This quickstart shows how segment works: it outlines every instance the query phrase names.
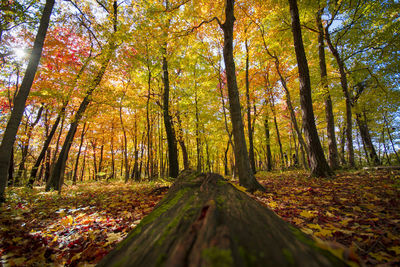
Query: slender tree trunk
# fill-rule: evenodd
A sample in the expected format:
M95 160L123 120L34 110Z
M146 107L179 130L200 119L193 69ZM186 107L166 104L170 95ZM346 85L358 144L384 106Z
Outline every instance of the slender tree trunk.
M36 179L37 172L40 165L46 154L46 151L48 151L49 146L56 131L61 119L64 115L66 107L66 104L64 104L61 109L55 121L49 134L46 139L38 158L37 159L31 171L30 176L28 183L28 187L32 187Z
M151 64L149 57L150 57L150 52L148 48L148 44L146 41L146 65L148 74L147 85L147 91L146 108L146 112L147 134L147 169L148 177L151 179L153 176L153 160L152 141L152 131L150 115L150 110L151 88L151 81L152 77Z
M218 71L219 87L221 100L223 113L224 117L224 121L225 129L227 133L228 137L228 141L227 146L225 150L224 157L224 170L225 175L228 175L229 174L228 165L228 158L229 146L233 147L232 148L232 150L234 146L232 142L232 138L233 132L229 130L228 123L227 115L226 112L225 101L223 93L223 85L221 75L221 66L219 65Z
M301 33L301 28L297 4L297 0L288 0L290 5L290 9L292 24L291 24L294 42L294 46L297 60L300 84L300 102L303 115L303 123L309 152L310 162L311 176L324 177L332 175L333 173L326 161L322 147L317 132L313 110L311 92L311 85L308 66Z
M46 2L42 15L30 58L23 80L18 93L15 99L13 108L0 145L0 203L5 202L5 198L4 194L7 182L11 155L15 140L19 125L22 119L25 108L25 104L29 94L40 60L46 34L55 0L46 0Z
M264 123L265 130L266 144L266 151L267 167L267 171L271 171L272 169L272 164L271 151L270 138L269 121L269 116L267 111L266 113Z
M123 132L124 148L123 152L125 165L125 182L128 182L129 178L129 172L128 159L127 136L123 120L122 115L122 98L121 100L119 111L119 113L120 121ZM135 115L135 126L136 124L136 113ZM125 93L124 94L125 96Z
M279 147L280 154L281 168L284 168L284 155L282 145L279 128L277 122L275 107L274 102L273 96L272 95L270 103L272 112L273 114L273 119L277 136L277 139Z
M14 169L15 165L14 160L14 147L12 147L11 154L10 162L8 171L8 175L7 186L11 186L13 184L14 178Z
M23 143L22 149L21 152L21 162L20 162L18 171L13 184L16 186L19 186L21 182L21 179L23 175L26 171L25 165L27 158L29 149L29 145L32 135L33 130L34 128L41 118L44 106L42 104L38 111L35 121L31 124L29 126L29 122L27 122L26 136L27 136L26 140Z
M387 152L388 150L386 146L385 133L385 128L383 125L382 130L382 134L381 132L382 137L382 141L383 147L384 149L382 158L385 158L383 157L386 156L388 166L389 165L391 165L391 162ZM382 159L382 163L383 163L383 159Z
M392 147L392 149L396 157L398 163L400 164L400 158L396 150L394 145L392 136L390 131L389 124L387 120L385 114L384 116L384 123L385 123L388 134L389 139Z
M91 143L93 151L93 161L94 173L94 177L96 181L97 179L97 175L98 171L97 166L96 149L97 147L96 142L92 140Z
M177 145L175 133L173 126L172 119L169 113L169 93L170 87L169 83L168 66L168 62L166 57L167 49L165 44L162 62L164 90L163 97L163 110L164 122L167 138L168 147L169 169L169 176L175 178L178 176L179 170L179 166L177 149Z
M368 165L370 165L370 160L366 145L364 142L365 141L361 138L362 143L365 156L366 160Z
M111 138L111 166L112 170L111 177L108 179L113 179L115 176L115 163L114 146L114 123L112 123Z
M344 126L342 131L341 134L341 151L340 158L342 165L346 165L345 152L346 133L346 127Z
M195 124L196 130L195 128L196 136L196 147L197 165L197 171L200 172L201 172L202 168L201 159L201 147L200 128L199 110L198 107L198 97L197 93L196 80L195 81L195 110L196 126Z
M141 180L142 170L144 154L144 148L145 132L143 132L141 140L141 146L140 144L141 150L140 157L141 161L140 162L139 169L135 177L136 182Z
M180 145L182 152L184 167L184 169L189 169L190 167L188 155L186 147L184 140L183 133L182 125L179 109L177 112L178 130L178 141Z
M363 117L361 113L357 112L355 113L356 117L356 121L358 125L361 137L369 153L369 155L374 165L380 165L380 162L374 146L372 142L367 123L365 112L364 111Z
M228 90L231 119L233 130L234 142L235 160L239 176L239 183L250 191L263 190L265 189L256 181L250 166L244 132L243 122L241 112L241 108L237 83L235 65L233 54L233 31L235 18L234 15L234 0L227 0L225 4L225 22L221 25L224 33L224 42L223 53L226 70Z
M84 176L86 162L87 150L88 149L85 149L84 156L83 155L83 160L81 172L80 180L82 183ZM85 147L86 148L87 148L87 147L87 143Z
M137 146L138 140L137 142L138 137L137 128L137 118L135 113L134 130L134 164L131 177L133 179L137 181L141 179L140 178L138 174L139 170L139 164L138 160L139 156L138 145ZM138 180L135 179L139 178L138 179Z
M276 58L275 63L275 64L278 74L279 74L281 83L285 91L286 97L286 103L289 110L291 121L298 137L301 148L303 165L305 169L308 169L308 165L307 158L309 158L309 151L307 147L302 134L299 126L298 125L296 115L292 104L290 92L288 87L287 86L286 81L280 71L279 64L279 62Z
M76 184L77 180L77 174L79 162L79 160L82 148L85 132L88 129L84 129L86 128L86 122L85 122L82 128L81 134L80 143L77 155L75 164L73 177L72 180L74 185Z
M318 41L319 61L321 81L322 86L324 90L325 98L325 112L327 127L328 146L329 156L328 158L330 167L334 170L339 167L338 153L336 140L335 133L334 119L332 103L328 85L326 64L325 55L324 35L322 22L321 19L321 15L322 9L317 12L316 20L318 28Z
M246 71L245 75L246 93L247 115L248 136L249 144L249 155L250 165L252 169L253 173L256 173L256 169L254 155L253 131L252 125L251 114L251 109L250 94L249 89L250 85L249 80L249 53L248 42L247 37L245 41L246 57Z
M327 42L328 46L338 65L340 74L340 79L343 93L345 98L346 106L346 136L348 155L348 159L350 167L355 167L354 154L353 142L352 133L352 104L351 97L349 92L347 78L345 70L345 66L343 61L340 56L338 51L331 42L329 30L330 29L326 28L324 30L325 34L325 38Z

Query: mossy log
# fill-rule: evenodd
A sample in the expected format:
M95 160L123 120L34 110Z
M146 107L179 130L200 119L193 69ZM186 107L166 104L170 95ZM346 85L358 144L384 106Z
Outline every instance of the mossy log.
M216 174L197 174L192 171L183 171L165 197L148 216L146 216L136 228L132 230L126 238L97 265L100 266L169 266L173 267L186 266L216 266L220 267L229 266L346 266L343 262L328 252L316 246L314 242L299 230L280 219L276 214L233 186L221 176Z

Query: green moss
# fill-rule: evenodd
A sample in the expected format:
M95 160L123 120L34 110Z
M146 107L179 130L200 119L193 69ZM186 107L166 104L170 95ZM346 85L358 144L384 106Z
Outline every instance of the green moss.
M161 255L160 254L158 258L157 258L155 266L158 267L162 266L162 265L165 261L167 258L167 254L163 253Z
M157 241L157 245L162 245L166 237L170 234L171 230L175 228L182 219L188 219L190 218L186 217L187 213L188 210L192 208L192 206L193 200L195 196L193 194L186 202L184 207L179 210L179 214L177 214L169 224L165 227L164 231L161 236ZM193 212L190 213L193 214Z
M308 246L317 254L321 254L327 258L334 266L347 266L343 261L335 256L330 252L317 246L315 242L309 238L303 233L298 229L290 225L289 224L289 228L293 231L292 232L299 241Z
M222 249L215 247L211 247L202 250L202 256L208 263L207 267L208 266L213 267L229 267L233 265L233 259L230 250Z
M222 179L218 179L216 183L219 187L220 186L224 185L228 183L226 180Z
M218 207L221 208L222 208L225 201L224 196L222 195L218 195L216 198L216 202Z
M246 266L252 266L256 265L257 261L257 257L254 255L245 250L243 247L239 247L239 253L244 260L246 264Z
M145 217L142 220L136 227L126 238L117 245L116 250L120 249L131 241L134 237L142 232L142 227L152 222L172 207L177 204L177 203L189 189L190 188L184 188L175 193L174 197L170 200L163 203L162 202L160 206Z
M289 227L292 232L298 240L307 245L313 248L316 248L315 243L315 242L310 239L303 233L298 229L290 225L289 226Z
M284 248L282 251L283 254L287 261L290 265L294 265L295 263L294 258L293 256L289 250L289 249Z

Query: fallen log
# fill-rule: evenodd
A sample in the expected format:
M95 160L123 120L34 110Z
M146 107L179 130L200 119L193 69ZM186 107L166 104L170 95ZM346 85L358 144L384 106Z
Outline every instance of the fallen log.
M165 197L148 216L146 216L136 228L132 230L126 238L97 265L100 266L169 266L173 267L186 266L216 266L220 267L229 266L345 266L344 262L334 256L329 252L318 247L315 242L299 230L280 219L274 212L263 206L243 192L238 190L221 176L216 174L197 174L192 171L183 171Z

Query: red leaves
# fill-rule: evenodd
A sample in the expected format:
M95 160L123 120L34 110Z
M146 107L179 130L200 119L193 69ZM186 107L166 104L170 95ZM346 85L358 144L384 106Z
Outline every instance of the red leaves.
M11 200L7 205L0 208L0 239L6 241L0 244L0 252L4 258L4 262L16 266L24 266L32 264L77 266L77 265L97 263L105 255L135 227L145 215L149 213L166 192L168 187L155 188L145 184L130 185L119 183L113 184L97 184L74 186L60 196L56 192L46 193L36 189L29 192L17 189L10 194Z

